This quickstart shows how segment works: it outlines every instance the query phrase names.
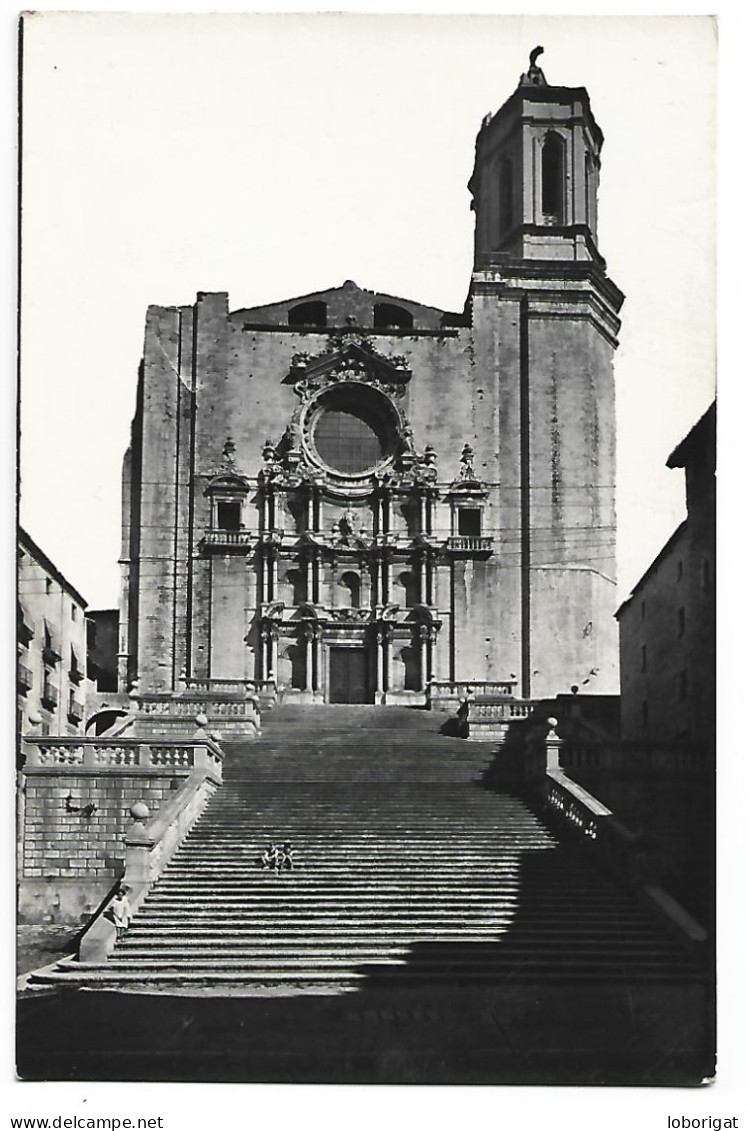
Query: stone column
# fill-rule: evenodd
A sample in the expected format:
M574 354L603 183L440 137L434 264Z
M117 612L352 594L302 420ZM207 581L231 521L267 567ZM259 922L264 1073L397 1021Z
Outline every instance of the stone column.
M305 558L305 576L306 598L307 602L314 603L314 575L313 558L311 552L307 551Z
M267 675L266 678L271 681L277 682L278 648L278 642L279 634L277 625L270 625L268 636L269 651Z
M430 634L428 625L418 625L419 659L419 669L421 690L425 690L428 680L429 659L428 654L428 643Z
M385 693L389 688L390 678L392 663L392 631L386 626L384 639L385 647L385 662L384 687Z
M388 549L384 548L382 555L382 561L381 566L382 570L381 585L381 604L385 605L391 602L391 584L392 564L391 555Z
M385 534L389 534L390 524L390 501L388 492L383 492L381 499L381 528L380 533Z
M433 605L433 577L434 561L432 553L427 550L424 556L424 562L426 586L425 595L425 604L430 607Z
M305 627L304 635L305 643L305 690L310 693L313 692L313 630L311 625Z
M278 568L279 550L272 544L269 548L270 561L269 562L269 594L268 599L273 600L277 599L278 587Z
M376 631L376 678L375 703L381 703L383 693L384 671L384 643L385 633L383 628L378 627Z

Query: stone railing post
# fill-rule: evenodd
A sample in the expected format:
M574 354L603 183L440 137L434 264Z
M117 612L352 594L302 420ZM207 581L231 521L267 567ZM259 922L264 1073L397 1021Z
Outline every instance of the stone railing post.
M147 884L150 878L150 857L152 842L146 830L145 825L150 815L149 807L142 801L138 801L130 808L130 814L133 819L133 824L125 836L126 856L126 865L125 872L128 883L132 885Z
M545 740L546 760L545 770L559 769L560 765L559 754L561 742L556 732L558 722L554 717L549 717L547 721L549 730Z

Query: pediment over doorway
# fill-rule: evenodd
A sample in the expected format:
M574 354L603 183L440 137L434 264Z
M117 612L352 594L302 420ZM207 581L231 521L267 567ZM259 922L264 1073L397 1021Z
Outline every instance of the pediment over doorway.
M292 359L291 368L283 383L292 384L299 395L307 396L326 386L349 380L368 383L386 388L392 392L402 392L412 377L412 372L405 358L400 355L385 356L378 351L364 337L354 341L342 342L339 337L330 340L333 348L315 356L300 352Z

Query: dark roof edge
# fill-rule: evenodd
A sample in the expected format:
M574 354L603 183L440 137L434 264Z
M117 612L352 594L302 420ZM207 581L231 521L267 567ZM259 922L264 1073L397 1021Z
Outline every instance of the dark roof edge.
M682 521L632 588L628 597L624 600L614 614L617 620L623 610L628 605L647 579L654 571L674 545L687 530L688 522L687 518Z
M18 529L18 541L54 578L83 608L87 608L88 603L74 586L69 582L58 568L24 529L19 524Z
M716 419L716 397L707 409L686 435L679 443L667 459L666 465L669 469L683 467L691 457L693 446L701 442L703 432L714 426Z

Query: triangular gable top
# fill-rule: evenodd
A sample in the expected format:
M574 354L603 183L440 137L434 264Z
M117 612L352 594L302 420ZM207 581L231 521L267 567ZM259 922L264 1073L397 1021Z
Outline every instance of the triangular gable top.
M231 311L230 319L252 324L287 325L289 312L299 305L311 303L323 303L327 306L329 315L326 328L345 325L345 313L357 314L360 325L370 325L365 312L371 313L375 305L383 304L406 309L413 317L415 327L437 329L443 325L442 319L458 316L454 313L403 297L359 287L351 279L342 285L291 297L272 303ZM324 332L325 328L320 326L320 331Z

